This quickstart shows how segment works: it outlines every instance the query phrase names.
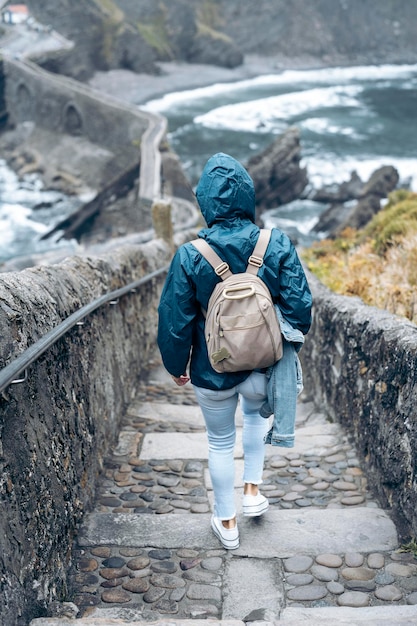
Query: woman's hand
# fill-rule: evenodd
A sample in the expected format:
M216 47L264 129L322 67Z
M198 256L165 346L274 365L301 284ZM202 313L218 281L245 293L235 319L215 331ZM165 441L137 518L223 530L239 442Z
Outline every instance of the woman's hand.
M178 377L172 376L173 381L179 386L183 386L184 385L190 381L190 377L186 375L188 374L184 374Z

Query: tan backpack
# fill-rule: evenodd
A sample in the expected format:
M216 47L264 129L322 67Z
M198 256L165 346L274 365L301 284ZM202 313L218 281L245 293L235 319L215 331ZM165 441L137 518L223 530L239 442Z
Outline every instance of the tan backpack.
M215 287L210 297L206 314L205 331L209 360L214 370L220 373L250 370L271 366L282 357L282 339L279 323L270 292L265 283L256 275L263 262L263 258L271 236L271 230L262 229L253 252L249 259L247 268L245 273L232 274L228 265L216 253L204 239L198 239L191 242L213 267L215 272L222 280Z

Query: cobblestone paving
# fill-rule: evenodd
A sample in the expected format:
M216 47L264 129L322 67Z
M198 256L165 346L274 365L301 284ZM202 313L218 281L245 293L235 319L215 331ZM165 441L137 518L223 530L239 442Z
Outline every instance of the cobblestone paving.
M76 546L72 576L73 600L86 616L93 607L127 607L139 611L142 619L153 620L168 615L185 618L208 617L222 617L222 591L227 563L234 555L223 550L198 551L186 546L180 550L121 547L108 545L82 550ZM287 607L362 606L417 604L417 561L411 553L392 552L386 553L362 554L321 554L314 557L296 555L286 559L274 559L277 579L281 581ZM106 461L97 499L96 511L153 515L183 514L185 523L190 523L191 516L210 512L210 502L204 479L207 472L207 461L198 460L142 460L137 456L122 458L111 457ZM262 491L275 509L378 507L367 489L367 483L351 444L345 439L323 456L319 450L301 454L282 448L266 460ZM192 389L167 389L167 385L154 383L140 388L135 402L155 401L191 405L196 404ZM137 431L139 444L144 434L152 432L197 432L203 430L201 422L195 425L140 419L128 414L123 427L129 431Z
M143 619L156 620L161 615L176 615L177 617L190 618L210 616L217 617L221 614L221 586L227 554L222 549L203 552L185 548L181 550L118 548L100 546L78 556L75 583L77 590L73 601L80 607L121 605L140 610Z

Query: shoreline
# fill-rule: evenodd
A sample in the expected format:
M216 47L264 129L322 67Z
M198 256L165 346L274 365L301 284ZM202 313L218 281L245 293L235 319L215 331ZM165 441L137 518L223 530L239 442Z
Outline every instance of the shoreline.
M174 61L157 63L161 73L157 75L141 73L136 73L130 70L118 69L95 73L88 83L89 86L110 95L132 104L142 105L150 101L171 93L206 87L218 83L232 83L247 79L251 79L262 75L279 74L286 70L312 70L336 66L319 63L316 59L306 59L302 61L287 60L280 57L262 57L253 55L247 57L242 65L232 69L212 65L194 64Z
M125 69L116 69L103 72L96 72L87 84L93 88L128 103L139 106L172 93L207 87L217 83L233 83L270 74L280 74L288 70L300 71L317 70L348 67L398 65L416 65L416 59L402 61L385 59L383 63L377 62L373 59L363 58L347 62L346 58L328 58L320 60L312 57L300 58L288 58L280 56L269 56L247 55L242 65L232 69L213 65L207 65L173 61L156 63L161 73L156 74L138 73Z

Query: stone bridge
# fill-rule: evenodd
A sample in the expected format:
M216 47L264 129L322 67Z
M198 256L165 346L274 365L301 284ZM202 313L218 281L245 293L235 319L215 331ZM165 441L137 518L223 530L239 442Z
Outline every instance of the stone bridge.
M134 145L140 146L142 174L140 178L139 198L150 200L160 196L160 167L161 163L159 145L167 130L166 118L155 114L151 114L136 107L116 100L101 92L97 92L82 83L48 72L29 60L23 61L5 57L6 89L5 97L9 123L14 126L28 120L32 121L39 127L44 127L63 135L85 136L90 142L112 149Z
M24 625L47 610L57 600L67 599L73 543L81 524L94 505L106 455L117 443L123 418L155 356L157 306L166 268L174 247L196 235L185 223L172 240L172 227L158 212L158 162L159 120L151 128L148 117L108 102L107 123L111 119L110 131L96 113L97 101L84 86L71 85L61 77L49 77L31 65L7 60L7 75L13 78L7 87L10 119L15 122L30 118L39 123L47 117L57 130L88 132L92 139L106 141L129 141L149 131L149 145L154 151L153 166L141 168L141 193L154 204L155 233L147 243L114 247L109 252L65 260L59 264L0 275L0 392L0 587L1 593L0 620L5 626ZM417 330L414 325L382 311L365 306L360 300L336 296L309 276L314 296L314 322L301 355L305 374L305 401L311 402L330 421L341 423L357 448L357 453L375 496L395 520L399 537L407 540L417 535L416 493L416 426ZM6 368L82 307L152 273L152 277L119 298L101 304L32 360L21 383L4 383Z

